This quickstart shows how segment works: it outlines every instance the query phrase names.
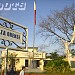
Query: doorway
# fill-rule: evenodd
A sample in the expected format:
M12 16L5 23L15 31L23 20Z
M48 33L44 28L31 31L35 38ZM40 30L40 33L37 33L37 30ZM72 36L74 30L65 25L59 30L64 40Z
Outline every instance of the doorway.
M37 63L37 67L39 67L39 60L37 60L36 65Z
M25 67L28 67L28 60L25 60Z

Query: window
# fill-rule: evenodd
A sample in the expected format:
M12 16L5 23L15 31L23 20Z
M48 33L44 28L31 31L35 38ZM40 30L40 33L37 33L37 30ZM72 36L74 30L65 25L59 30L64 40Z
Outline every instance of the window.
M71 61L71 68L75 68L75 61Z

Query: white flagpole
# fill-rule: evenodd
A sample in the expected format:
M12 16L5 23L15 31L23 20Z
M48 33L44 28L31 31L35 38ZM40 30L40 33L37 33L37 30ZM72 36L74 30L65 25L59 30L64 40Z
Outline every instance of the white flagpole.
M35 40L35 32L36 20L36 4L34 0L34 25L33 36L33 69L34 67L34 53L36 52L34 52Z

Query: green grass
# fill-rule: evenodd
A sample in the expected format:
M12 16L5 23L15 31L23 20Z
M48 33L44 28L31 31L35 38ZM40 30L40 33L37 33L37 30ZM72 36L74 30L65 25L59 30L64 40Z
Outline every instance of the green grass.
M44 74L48 75L46 74L51 75L75 75L75 71L72 71L68 73L56 73L44 72L26 72L29 74Z

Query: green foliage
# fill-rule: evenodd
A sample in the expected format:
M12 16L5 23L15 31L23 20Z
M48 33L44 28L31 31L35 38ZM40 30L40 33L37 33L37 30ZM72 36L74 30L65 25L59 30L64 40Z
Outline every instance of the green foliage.
M65 57L65 55L60 55L56 53L58 52L53 52L48 54L51 54L46 57L49 58L53 60L60 59L66 58Z
M50 58L52 59L56 59L60 56L56 53L58 52L54 52L50 53Z
M70 72L70 67L67 61L66 61L59 59L57 60L52 60L47 63L45 67L44 66L45 71L55 73L63 73Z

